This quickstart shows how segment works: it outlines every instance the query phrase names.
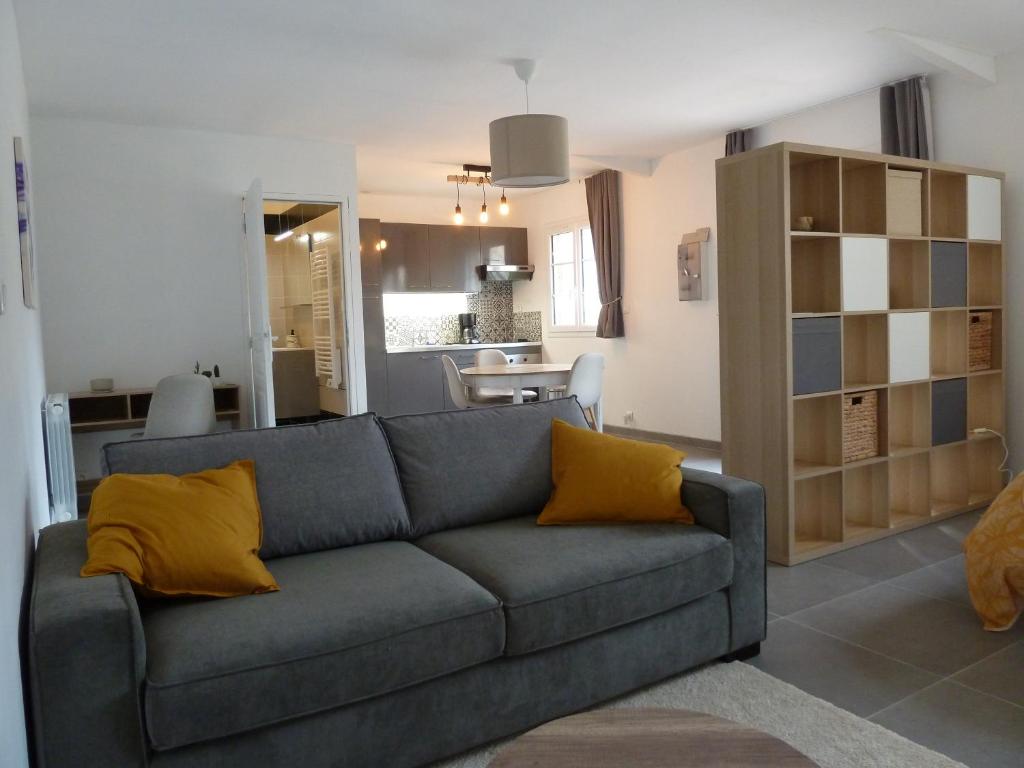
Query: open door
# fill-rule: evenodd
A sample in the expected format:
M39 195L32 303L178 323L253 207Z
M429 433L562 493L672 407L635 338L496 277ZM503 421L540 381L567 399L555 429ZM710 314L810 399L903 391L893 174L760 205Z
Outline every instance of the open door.
M272 342L267 303L267 267L263 213L263 196L261 179L255 179L243 199L243 229L244 233L248 304L248 320L250 339L252 378L251 387L254 412L254 426L258 428L272 427L276 424L274 407Z

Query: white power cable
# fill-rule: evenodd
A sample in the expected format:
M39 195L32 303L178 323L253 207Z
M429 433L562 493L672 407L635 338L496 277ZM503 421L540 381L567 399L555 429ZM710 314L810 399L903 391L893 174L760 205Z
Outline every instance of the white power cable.
M1015 474L1012 469L1007 465L1009 458L1009 451L1005 436L1001 433L993 429L982 427L971 430L975 434L982 434L987 433L995 435L1000 438L1004 451L1004 456L999 468L999 472L1006 472L1011 480L1014 478Z

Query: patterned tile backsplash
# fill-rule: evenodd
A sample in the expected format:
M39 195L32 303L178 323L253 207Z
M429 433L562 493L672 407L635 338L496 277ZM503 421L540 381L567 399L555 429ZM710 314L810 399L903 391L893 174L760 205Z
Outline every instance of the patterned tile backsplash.
M507 282L484 282L479 293L466 294L466 312L477 312L477 322L480 339L485 343L500 343L524 339L541 342L541 312L513 312L512 284ZM385 340L387 346L410 346L428 344L448 344L459 343L459 326L457 314L436 315L385 315Z

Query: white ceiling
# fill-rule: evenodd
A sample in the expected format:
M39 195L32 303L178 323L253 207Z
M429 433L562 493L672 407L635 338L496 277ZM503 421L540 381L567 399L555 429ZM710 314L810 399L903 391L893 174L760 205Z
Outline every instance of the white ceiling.
M487 125L495 117L523 111L523 90L506 61L524 56L541 60L531 91L531 110L568 116L572 154L653 158L720 134L932 68L872 30L894 28L995 55L1024 47L1024 8L1019 0L544 0L307 0L284 3L279 0L15 0L30 104L33 114L350 142L358 146L361 191L448 194L443 178L465 162L488 162ZM587 170L587 162L576 160L576 171Z

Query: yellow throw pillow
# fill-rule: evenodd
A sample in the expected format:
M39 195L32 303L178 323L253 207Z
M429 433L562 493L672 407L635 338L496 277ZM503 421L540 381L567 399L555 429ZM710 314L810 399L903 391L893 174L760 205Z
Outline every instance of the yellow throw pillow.
M675 522L693 524L693 518L681 501L682 475L679 467L686 454L667 446L620 438L573 426L556 418L552 424L552 476L554 487L551 497L537 521L538 525L554 525L596 523Z
M94 491L88 516L88 560L80 571L83 577L112 573L123 573L148 596L195 595L223 597L278 591L279 587L257 555L263 534L253 460L242 460L221 469L213 469L183 476L115 474L104 479Z

